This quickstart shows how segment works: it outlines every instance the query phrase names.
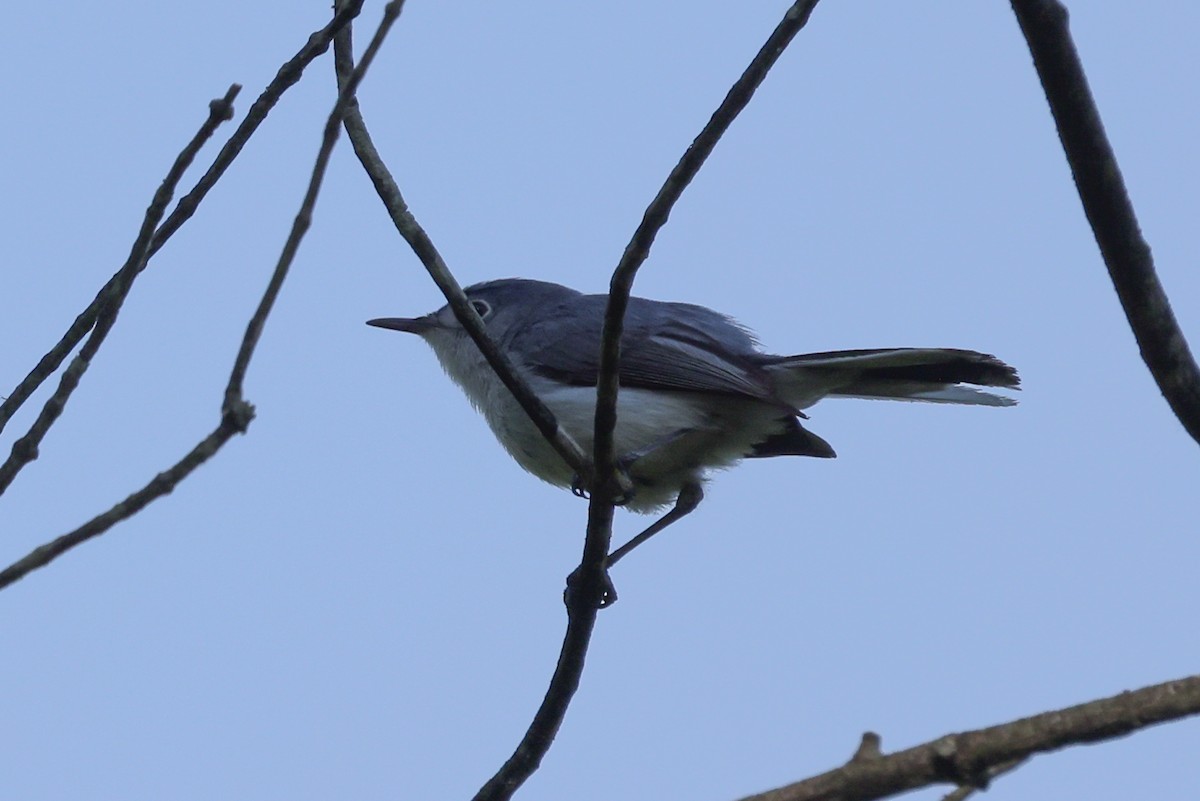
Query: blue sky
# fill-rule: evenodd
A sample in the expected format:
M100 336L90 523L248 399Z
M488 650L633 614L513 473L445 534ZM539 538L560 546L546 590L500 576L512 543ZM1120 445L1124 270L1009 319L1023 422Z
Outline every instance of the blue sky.
M699 512L617 567L621 603L601 615L583 684L554 748L520 799L731 799L823 771L847 759L864 730L880 731L886 751L1189 674L1197 666L1194 498L1200 459L1143 367L1085 222L1023 41L1006 4L824 2L679 204L636 282L637 295L711 305L749 324L773 352L909 345L971 347L1018 366L1026 387L1012 410L835 401L812 408L811 428L838 449L838 460L761 459L716 477ZM586 504L525 474L505 455L420 341L363 326L368 317L418 315L443 301L394 230L343 140L335 154L316 217L245 383L259 418L169 498L2 593L4 772L13 799L468 798L511 751L546 686L565 622L559 591L580 553ZM412 0L360 93L366 120L413 208L462 282L525 275L601 292L648 200L788 5L781 3L501 4ZM14 386L124 259L150 197L173 157L232 81L245 84L238 113L327 15L326 3L214 3L28 7L2 58L10 123L0 131L0 166L9 281L0 297L0 393ZM235 349L296 212L334 95L328 56L286 97L197 215L154 260L63 418L0 504L5 563L106 508L173 462L214 426ZM1185 331L1200 335L1195 144L1200 138L1194 36L1200 14L1190 3L1074 3L1073 30L1157 265ZM1200 724L1187 722L1039 759L994 785L989 799L1185 797L1196 789ZM3 448L27 428L47 389L4 431ZM356 31L361 45L381 12L374 4ZM647 521L619 513L618 540Z

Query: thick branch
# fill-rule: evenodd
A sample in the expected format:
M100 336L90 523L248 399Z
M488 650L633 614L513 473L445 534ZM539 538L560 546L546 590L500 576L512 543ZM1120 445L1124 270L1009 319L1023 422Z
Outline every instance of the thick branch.
M306 43L295 56L284 64L248 111L246 116L193 189L185 195L155 233L149 249L149 257L153 256L166 242L195 212L201 202L231 164L285 91L299 80L308 64L326 51L335 33L359 13L363 0L344 2L328 25L311 35ZM57 344L48 351L34 368L0 404L0 431L43 381L53 374L94 325L118 282L122 280L123 267L101 289L93 301L77 317Z
M1067 9L1053 0L1012 0L1013 9L1028 45L1048 101L1088 219L1143 358L1173 412L1190 435L1200 443L1200 371L1176 320L1168 299L1156 275L1149 246L1143 238L1121 174L1068 29Z
M988 778L1015 761L1070 746L1100 742L1120 737L1160 723L1200 714L1200 676L1194 676L987 728L946 736L919 746L887 755L855 759L840 768L791 785L746 798L741 801L869 801L928 786L947 783L984 787Z
M379 154L365 125L356 99L352 99L345 115L344 124L355 152L398 231L408 244L444 295L459 321L475 343L493 370L513 395L543 436L586 485L590 484L591 468L589 459L565 429L561 428L554 416L518 373L508 357L489 336L482 322L430 238L409 209L394 178ZM343 85L354 65L351 30L348 25L335 39L335 60L339 85Z

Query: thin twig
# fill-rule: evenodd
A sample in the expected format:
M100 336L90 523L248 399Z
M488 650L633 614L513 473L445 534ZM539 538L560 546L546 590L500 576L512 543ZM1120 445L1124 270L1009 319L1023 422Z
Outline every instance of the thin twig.
M807 22L818 0L796 0L677 164L645 212L612 277L602 336L594 435L593 464L596 472L589 510L589 519L578 579L568 607L570 626L591 627L595 612L591 606L603 595L604 566L610 549L614 500L624 490L616 473L613 440L616 422L620 347L623 322L636 271L646 259L658 231L668 220L670 211L735 118L747 104L793 37ZM547 747L557 729L557 724L544 735ZM528 767L528 776L536 768L541 756ZM556 689L552 683L547 699L551 698ZM578 661L582 670L582 653Z
M1150 249L1142 235L1118 165L1069 31L1067 10L1055 0L1012 0L1012 7L1023 32L1048 101L1085 212L1146 365L1177 418L1194 440L1200 443L1200 371L1172 311L1169 300L1156 274Z
M1077 745L1092 744L1121 737L1151 726L1200 714L1200 675L1148 687L991 727L947 736L912 748L866 760L851 761L841 767L793 784L745 798L741 801L871 801L924 787L948 783L984 787L992 772L1039 754Z
M636 272L647 257L657 233L667 221L672 208L737 115L742 111L779 57L795 35L806 23L818 0L796 0L677 164L647 209L612 276L602 335L595 418L593 459L597 478L591 501L592 506L611 505L622 489L615 474L613 437L615 428L621 338L624 318ZM602 567L610 548L611 524L606 529L589 524L581 571L580 591L587 596L599 591L603 579ZM604 515L592 515L591 520L602 523Z
M475 343L493 370L513 395L542 435L579 477L584 486L590 485L592 472L589 459L567 431L559 426L555 417L519 374L509 358L488 335L482 322L430 238L411 213L392 175L375 147L363 120L356 99L352 99L343 122L355 151L398 231L419 259L447 300L459 321ZM339 84L353 68L352 31L348 26L335 37L335 60Z
M10 456L0 467L0 496L4 492L24 466L37 458L41 441L59 417L86 370L115 323L122 305L132 287L133 279L145 267L156 230L183 175L199 151L222 123L233 117L233 102L242 87L234 84L225 96L210 103L208 116L197 132L178 155L152 198L128 258L97 299L102 310L89 339L61 377L58 388L47 402L27 433L14 443Z
M246 117L223 147L211 166L197 183L193 190L183 197L157 233L152 253L156 253L176 230L193 215L199 204L224 173L287 90L300 81L306 68L317 58L326 52L337 33L360 14L364 0L346 0L340 4L328 24L311 34L303 47L290 59L281 65L275 76L247 111Z
M376 149L364 122L356 98L352 98L343 121L355 151L398 231L418 257L491 367L506 385L542 434L586 484L590 484L591 471L587 457L516 371L508 357L492 341L481 321L429 237L410 211L392 175ZM571 614L558 661L545 698L521 743L502 768L476 795L476 800L509 798L538 765L551 744L578 684L596 616L596 601L590 600L580 614ZM340 85L353 69L352 27L348 25L335 39L335 62Z
M667 221L672 208L730 125L749 102L769 71L795 35L806 24L818 0L796 0L699 134L674 168L647 209L612 276L602 338L595 423L595 459L598 475L609 476L613 473L613 434L616 418L620 346L624 317L636 272L646 259L657 233ZM604 500L604 492L595 492L594 500Z
M254 408L242 398L242 383L264 325L304 235L310 225L321 183L340 130L342 113L403 5L402 0L394 0L385 6L384 17L361 62L341 92L325 126L322 142L304 199L267 288L247 328L225 391L220 425L168 471L158 475L140 490L78 529L41 546L0 573L0 589L27 575L30 571L45 566L65 552L138 512L153 500L169 492L197 467L213 455L236 433L244 433L254 415Z
M579 686L598 612L600 595L598 588L593 597L584 597L579 591L567 594L568 624L556 666L544 697L527 730L513 753L473 797L473 801L507 801L540 766L542 760L548 752L560 728L573 697ZM608 509L610 527L612 511L611 504Z
M283 64L275 76L248 111L246 117L233 133L194 188L180 199L175 208L155 233L148 254L153 256L180 227L194 214L200 203L232 163L284 92L298 81L307 65L327 50L336 32L360 12L363 0L350 0L343 3L329 24L311 35L306 43L293 58ZM95 324L121 274L119 270L101 289L91 303L77 317L57 344L44 355L33 369L0 404L0 432L13 415L47 378L52 375Z
M0 571L0 591L34 570L43 567L71 549L103 533L116 524L131 517L157 498L169 493L194 470L210 458L235 434L244 433L254 414L253 407L243 402L223 415L220 425L172 467L156 476L144 487L78 528L38 547L24 557Z
M546 439L588 486L592 482L589 459L515 370L509 358L494 343L431 240L410 211L396 183L374 145L360 113L356 99L351 99L343 122L358 157L397 228L441 290L460 321L498 376L499 376ZM568 606L569 622L557 665L545 697L522 741L499 771L477 792L476 800L510 798L517 788L536 770L556 734L579 682L596 617L597 598L587 598L576 592ZM335 61L340 84L353 69L352 28L348 26L335 38ZM608 506L609 526L613 507Z
M338 98L324 128L322 142L305 196L264 295L249 323L236 359L225 393L225 407L230 408L241 401L243 380L266 321L277 298L301 242L311 223L313 211L333 148L340 134L343 118L358 86L403 7L403 0L393 0L385 5L382 19L361 61L345 83L340 86Z

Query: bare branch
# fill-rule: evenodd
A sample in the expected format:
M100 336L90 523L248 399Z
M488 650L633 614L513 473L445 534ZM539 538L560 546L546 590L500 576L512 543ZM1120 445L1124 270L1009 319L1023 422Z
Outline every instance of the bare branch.
M0 589L4 589L34 570L43 567L69 550L103 533L116 524L131 517L156 499L170 492L194 470L215 454L234 434L244 433L254 415L253 407L243 402L225 412L218 427L169 469L157 475L144 487L78 528L38 547L24 557L0 571Z
M136 513L157 498L168 493L197 467L211 457L236 433L244 433L254 415L254 408L242 398L242 383L263 328L303 237L309 227L321 183L340 130L342 116L353 94L400 11L403 0L394 0L385 6L384 16L360 64L341 91L325 126L322 142L304 198L269 284L247 328L225 391L220 425L170 469L158 475L140 490L76 530L41 546L0 572L0 590L72 549Z
M359 15L364 0L346 0L340 3L329 23L310 35L304 46L290 59L281 66L274 77L247 111L246 117L219 152L213 163L190 193L184 196L158 232L151 253L156 253L165 243L195 212L199 204L232 163L285 92L302 78L305 69L318 57L326 52L337 33Z
M625 250L611 280L602 338L595 426L595 460L597 473L609 488L609 494L598 491L593 494L593 503L604 502L617 490L609 478L613 473L613 430L615 426L620 348L624 317L636 272L647 257L657 233L667 221L672 208L732 122L745 107L774 64L795 35L806 24L818 0L796 0L738 80L731 88L723 101L672 171L644 214L643 219ZM597 546L592 556L604 557Z
M568 616L568 624L558 660L544 697L534 717L514 752L473 797L473 801L507 801L540 766L542 760L548 752L561 726L572 699L579 686L600 605L603 584L597 578L590 589L584 587L581 582L571 584L565 596ZM614 505L593 502L589 508L588 538L595 527L602 526L606 532L611 530Z
M568 625L557 663L545 696L524 736L513 753L473 797L473 801L505 801L511 798L519 788L538 768L553 743L572 699L578 688L598 611L598 598L586 599L571 595L568 604Z
M233 102L242 87L234 84L225 96L210 103L208 117L177 157L153 197L127 260L97 297L97 306L101 311L91 336L63 374L58 387L26 434L14 443L10 456L0 467L0 495L4 492L24 466L37 458L41 441L58 418L101 345L116 321L119 311L131 288L134 279L144 268L149 257L154 235L179 182L201 148L211 137L219 125L233 117Z
M852 760L840 768L787 786L745 798L741 801L869 801L932 785L948 783L984 788L988 779L1032 756L1071 746L1111 740L1160 723L1200 714L1200 676L1192 676L1056 711L1052 711L997 726L946 736L910 749L869 759Z
M572 622L588 612L586 605L603 596L605 576L604 567L610 548L614 501L624 490L615 471L613 437L616 422L620 345L624 317L636 271L645 260L658 231L665 224L674 205L732 122L751 99L755 91L794 36L806 23L818 0L796 0L670 174L643 216L612 277L602 336L600 365L598 378L593 461L595 469L587 532L579 573L569 608Z
M509 798L536 771L559 729L571 699L578 686L604 586L604 564L609 550L615 498L622 490L613 465L612 433L615 423L617 352L622 320L634 273L645 257L657 231L666 221L669 211L732 120L745 105L779 54L806 20L817 0L796 2L684 156L650 206L613 279L613 291L618 291L618 282L624 280L623 297L614 301L611 293L605 324L599 402L596 419L595 478L589 484L592 490L585 546L578 577L567 596L568 627L556 669L539 710L515 752L475 796L475 801L501 801Z
M1012 7L1027 42L1048 101L1082 204L1143 358L1173 412L1194 440L1200 443L1200 372L1156 274L1149 246L1143 238L1118 165L1069 32L1067 10L1055 0L1012 0Z
M246 117L220 151L210 167L191 191L181 198L176 207L155 233L150 245L148 261L195 212L201 202L234 160L285 91L299 80L305 68L327 49L336 32L359 13L363 0L344 2L328 25L311 35L306 43L295 56L284 64L248 111ZM0 431L43 381L53 374L95 324L121 274L120 270L104 285L86 309L80 313L57 344L48 351L29 374L0 404Z
M411 213L394 179L376 149L363 120L356 99L352 98L348 104L344 124L357 155L399 232L421 261L492 368L510 390L542 434L587 485L590 481L591 472L589 459L519 375L505 354L494 343L429 237ZM522 741L497 774L482 787L475 797L478 801L510 798L516 790L537 768L553 740L578 685L596 617L597 602L578 598L568 606L569 622L557 665L545 697ZM353 67L352 28L348 26L335 38L335 60L339 83L344 84Z
M242 400L242 383L263 328L289 270L300 243L311 224L312 214L334 145L340 133L343 118L358 86L387 34L403 8L403 0L393 0L385 5L383 17L360 63L345 82L340 85L338 98L324 128L322 142L304 199L267 288L249 323L236 359L225 393L225 408L231 408Z
M475 343L493 370L509 390L544 437L587 486L592 474L589 458L569 434L559 426L553 414L517 372L510 359L494 342L430 238L411 213L392 175L376 149L364 122L356 100L352 99L343 122L357 156L373 184L396 228L422 263L449 303L459 321ZM348 26L335 38L335 60L339 84L343 84L353 67L352 31Z
M603 567L610 548L613 500L623 491L615 471L613 437L616 423L620 346L624 317L636 272L647 257L657 233L667 221L672 208L732 122L745 107L774 64L795 35L806 24L818 0L796 0L679 161L647 209L611 278L602 336L595 420L593 458L597 477L593 488L588 530L580 573L579 591L581 595L589 597L602 593Z

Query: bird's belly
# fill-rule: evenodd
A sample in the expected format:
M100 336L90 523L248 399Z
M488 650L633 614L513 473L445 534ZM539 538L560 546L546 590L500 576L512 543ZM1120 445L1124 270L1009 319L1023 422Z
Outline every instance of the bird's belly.
M705 469L727 467L744 457L755 443L781 428L779 410L767 404L732 398L713 398L690 392L667 392L630 388L619 391L614 447L617 459L633 459L627 467L636 487L627 508L646 513L672 503L685 483L701 481ZM575 477L571 469L544 439L506 390L505 406L489 404L496 413L485 415L498 440L522 467L542 479L557 486L570 486ZM563 428L590 457L593 447L595 388L553 385L534 387Z

